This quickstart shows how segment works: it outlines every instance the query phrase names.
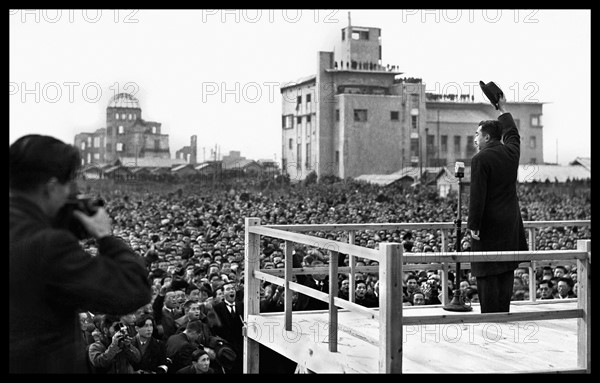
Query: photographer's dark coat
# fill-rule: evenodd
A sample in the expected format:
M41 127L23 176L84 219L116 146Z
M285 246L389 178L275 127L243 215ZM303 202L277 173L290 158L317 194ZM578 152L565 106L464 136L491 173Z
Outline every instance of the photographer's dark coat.
M472 251L495 251L528 250L517 194L517 178L520 154L520 138L518 130L510 113L503 113L498 119L503 129L503 142L492 141L472 158L469 210L467 228L480 231L480 240L472 240ZM496 275L517 268L519 261L515 262L514 257L504 258L496 262L471 262L472 274L478 276Z
M98 240L99 255L93 256L84 251L76 237L68 231L53 228L49 219L41 209L25 198L10 196L9 204L9 373L50 373L87 372L81 337L80 323L77 313L81 311L119 315L130 313L151 301L151 291L144 262L124 241L111 235Z

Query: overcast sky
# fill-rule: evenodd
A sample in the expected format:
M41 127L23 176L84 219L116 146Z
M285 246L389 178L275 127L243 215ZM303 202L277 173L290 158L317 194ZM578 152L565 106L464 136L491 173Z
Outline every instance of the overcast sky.
M331 51L341 35L340 30L348 24L348 10L64 10L11 10L9 32L9 138L11 143L22 135L32 133L49 134L72 144L75 134L105 127L107 103L116 93L129 92L139 99L144 119L162 123L162 132L170 136L171 155L190 142L190 135L197 135L199 160L209 156L210 148L219 145L222 155L237 149L247 158L281 160L281 85L316 72L317 51ZM481 80L499 83L509 101L543 101L544 162L556 162L558 145L558 163L566 164L579 156L590 158L591 10L351 10L351 25L382 28L383 63L397 66L404 76L423 78L428 92L474 94L476 101L483 101L483 96L476 84Z

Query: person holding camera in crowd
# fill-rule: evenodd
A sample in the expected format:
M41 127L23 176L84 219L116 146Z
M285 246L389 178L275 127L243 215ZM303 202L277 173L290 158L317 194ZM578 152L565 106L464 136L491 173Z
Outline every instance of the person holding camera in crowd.
M57 220L67 208L74 207L68 203L73 196L75 181L81 162L79 151L75 147L50 136L28 135L17 139L9 149L9 373L86 373L87 367L80 333L79 312L85 311L125 315L150 302L151 292L144 261L124 241L113 236L110 217L104 207L97 207L96 213L77 211L72 212L73 219L96 241L99 251L96 257L86 252L73 232L57 224Z
M121 321L119 317L106 315L101 323L100 334L97 341L90 345L89 350L89 358L95 373L124 374L130 374L135 372L133 365L137 365L141 359L141 354L139 349L132 344L132 338L128 335L127 328Z
M472 157L469 209L467 226L472 238L472 251L524 251L528 249L517 193L517 177L520 155L520 135L512 115L505 110L506 101L501 91L492 83L482 87L492 102L501 113L497 120L481 121L475 135L474 144L480 150ZM476 277L481 313L500 312L509 312L513 286L514 270L518 267L519 261L496 261L492 262L471 262L471 272ZM497 100L487 94L493 89Z

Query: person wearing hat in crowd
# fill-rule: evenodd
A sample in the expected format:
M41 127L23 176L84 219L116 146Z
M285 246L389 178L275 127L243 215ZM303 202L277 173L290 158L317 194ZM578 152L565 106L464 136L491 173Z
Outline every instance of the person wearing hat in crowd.
M192 364L184 367L175 372L178 374L214 374L215 370L210 367L211 360L207 352L201 348L197 348L192 354Z
M471 180L467 228L470 232L472 240L471 251L493 251L528 250L521 212L517 195L517 176L520 157L520 135L512 116L505 110L506 102L504 95L500 92L492 102L501 113L497 120L481 121L475 134L474 144L478 149L471 162ZM482 313L499 312L509 312L514 272L520 262L514 261L471 262L471 273L476 276L478 291ZM491 88L481 86L485 90Z
M104 207L96 206L94 211L85 213L74 208L75 203L69 203L76 193L76 177L81 165L79 149L53 137L34 134L20 137L9 148L9 298L9 373L84 373L89 371L84 354L78 313L82 311L105 312L122 315L134 310L150 301L151 292L146 265L142 257L135 253L129 245L112 234L111 218ZM98 255L93 256L80 245L80 237L89 236L97 243ZM62 225L64 217L75 225Z

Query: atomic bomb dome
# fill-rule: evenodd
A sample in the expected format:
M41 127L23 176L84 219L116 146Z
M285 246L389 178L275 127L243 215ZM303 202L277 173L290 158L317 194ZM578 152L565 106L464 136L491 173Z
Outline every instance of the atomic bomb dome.
M140 108L139 100L132 95L128 93L119 93L112 97L107 107L128 108Z

